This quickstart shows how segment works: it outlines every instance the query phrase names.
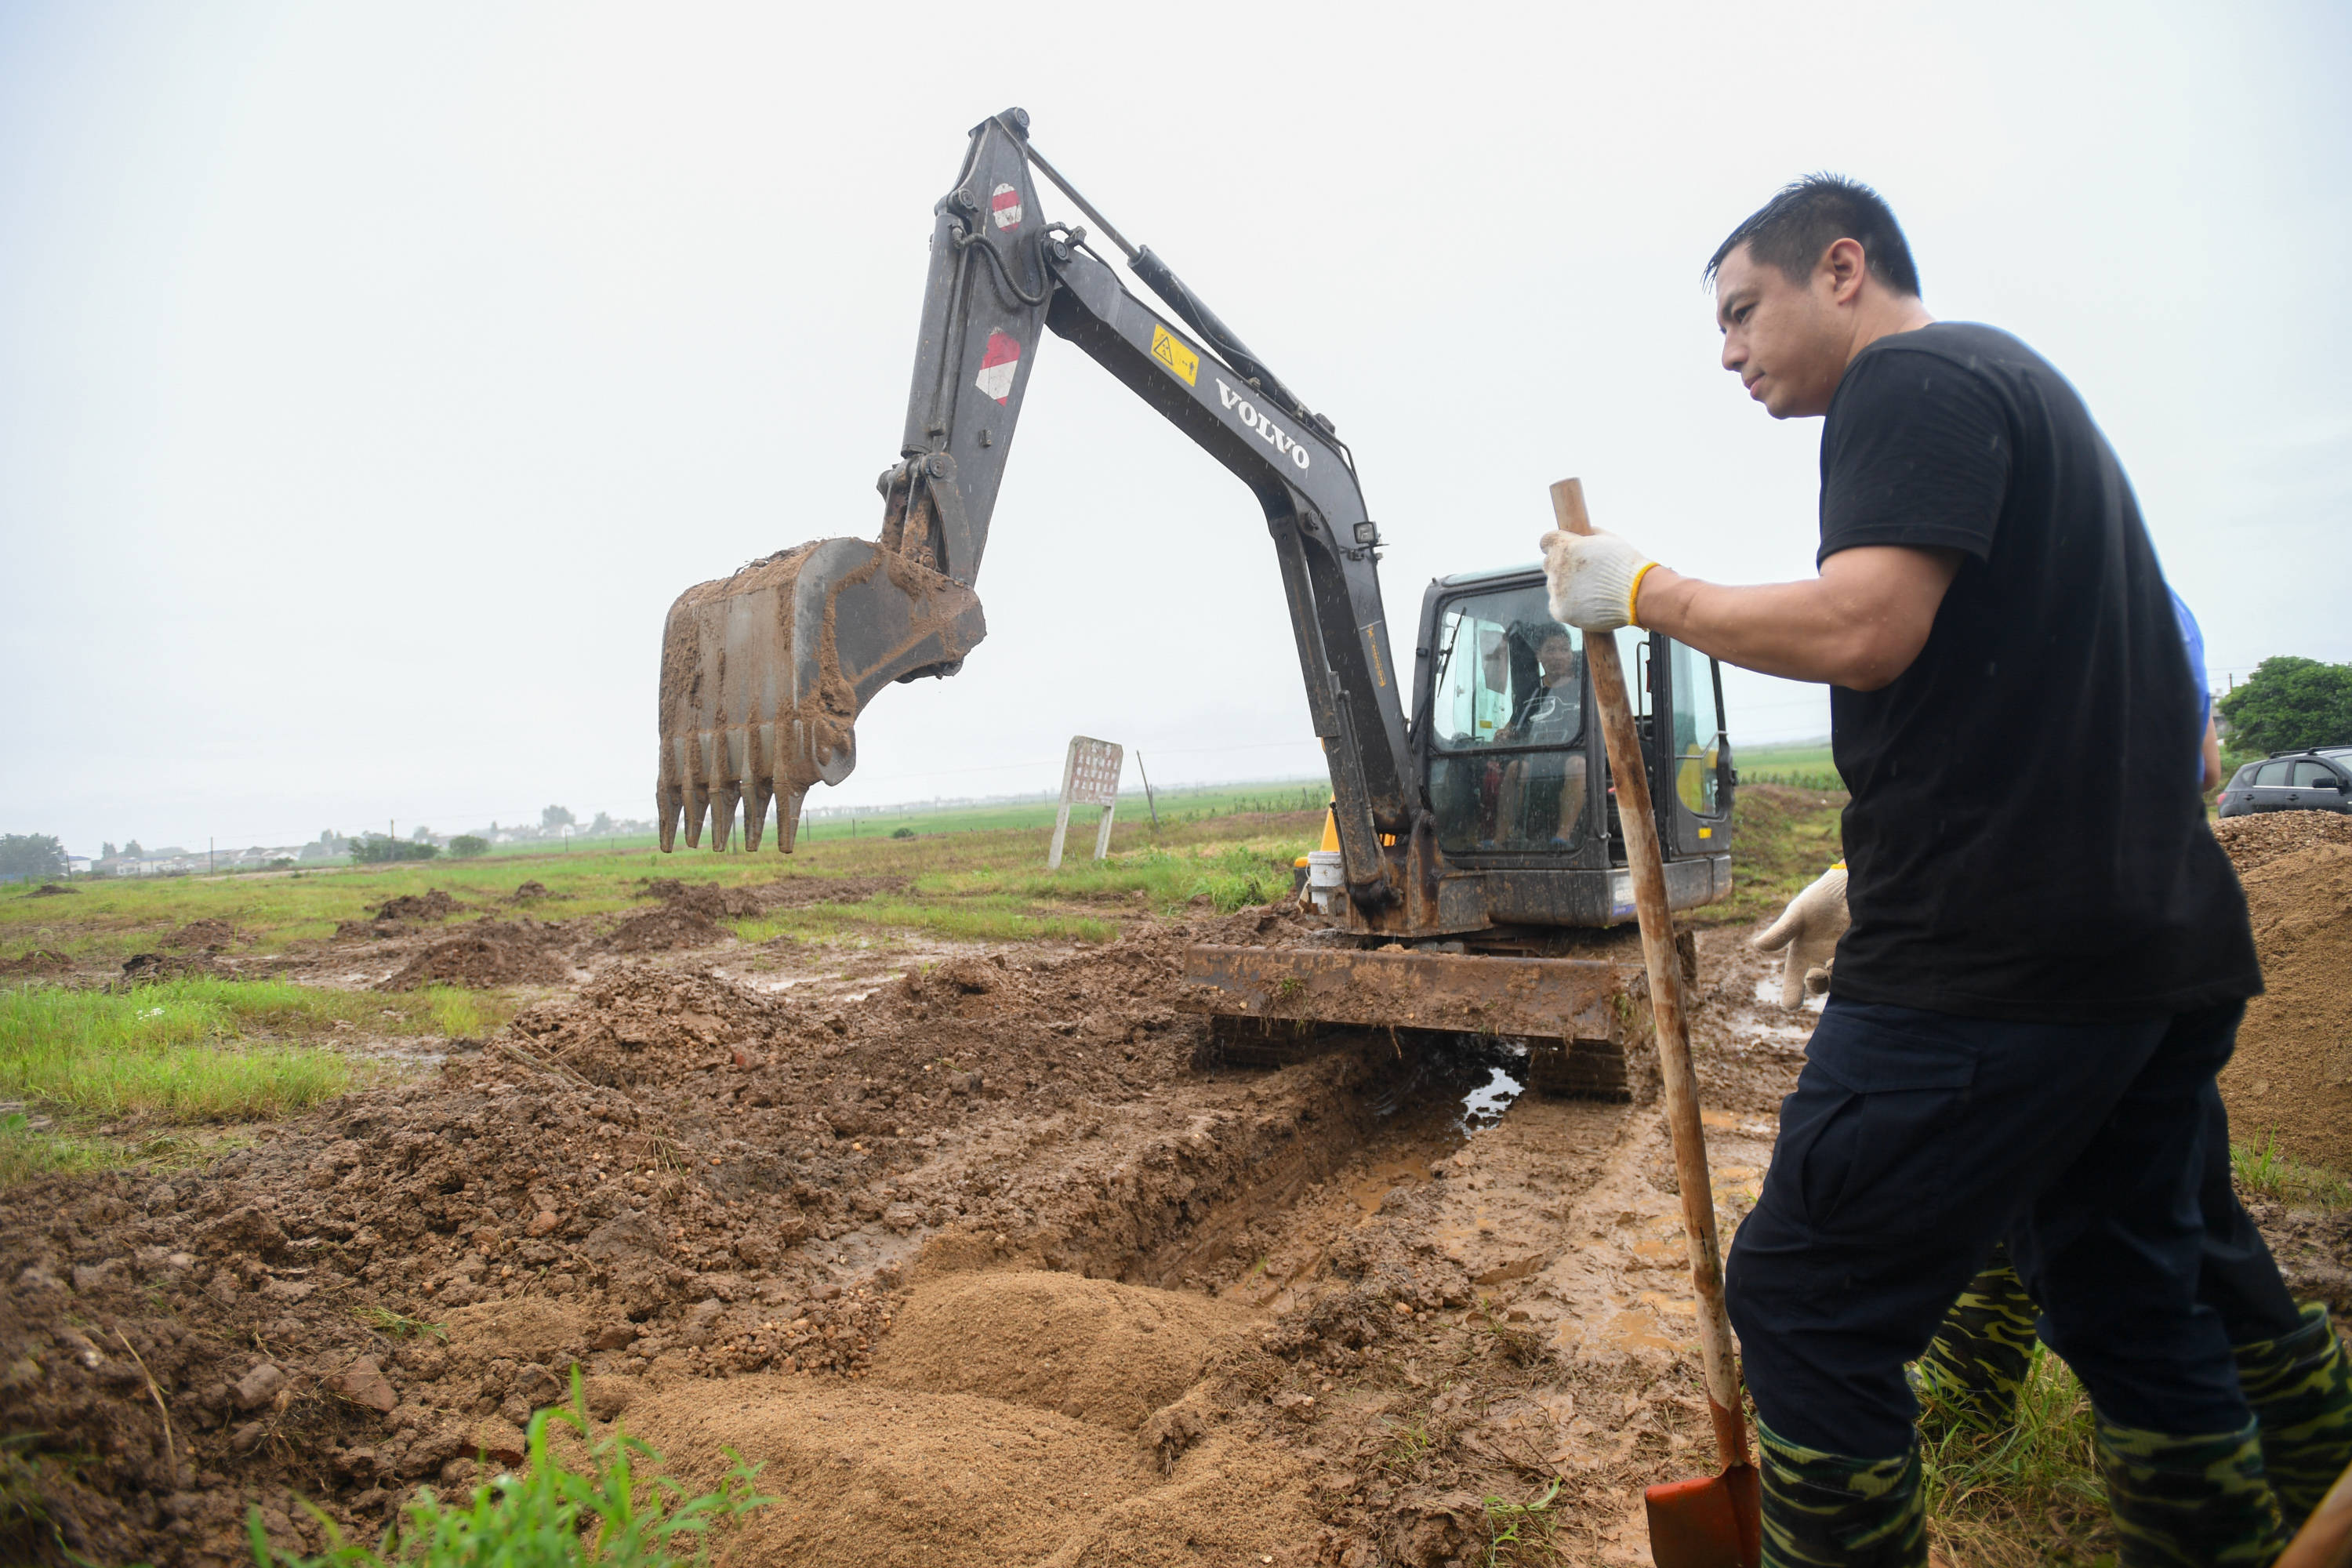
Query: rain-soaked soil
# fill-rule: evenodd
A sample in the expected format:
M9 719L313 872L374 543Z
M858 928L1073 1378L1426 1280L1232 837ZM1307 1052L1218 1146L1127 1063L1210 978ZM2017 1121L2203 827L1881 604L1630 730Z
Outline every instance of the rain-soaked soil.
M628 948L577 921L354 932L277 967L355 987L471 974L449 946L469 939L530 954L547 989L492 1040L455 1043L432 1072L278 1126L207 1169L51 1180L16 1191L0 1219L0 1421L24 1434L10 1486L37 1488L55 1529L12 1518L0 1557L191 1565L248 1561L240 1519L250 1505L284 1548L320 1547L302 1499L368 1539L416 1486L459 1487L520 1454L520 1427L580 1367L591 1412L648 1440L688 1484L714 1485L739 1450L782 1501L753 1517L735 1561L819 1564L1146 1563L1428 1564L1485 1561L1488 1498L1527 1502L1559 1477L1557 1542L1570 1561L1647 1562L1640 1487L1712 1468L1667 1137L1647 1084L1625 1105L1523 1094L1525 1052L1452 1037L1336 1035L1289 1066L1237 1068L1176 1000L1182 943L1287 940L1303 920L1274 910L1155 927L1100 947L945 945L883 952L727 938L699 897L805 900L814 877L742 893L656 886L655 915L709 922L717 942ZM1751 1203L1811 1020L1779 1010L1776 982L1736 930L1701 932L1694 1034L1725 1232ZM2315 1284L2352 1249L2343 1223L2268 1215Z

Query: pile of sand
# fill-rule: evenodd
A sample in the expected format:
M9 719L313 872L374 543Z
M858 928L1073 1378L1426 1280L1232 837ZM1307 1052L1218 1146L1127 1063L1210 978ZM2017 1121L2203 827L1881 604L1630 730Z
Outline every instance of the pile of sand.
M1133 1433L1156 1411L1178 1400L1216 1360L1246 1342L1251 1319L1244 1309L1200 1296L1142 1289L1058 1272L963 1275L919 1289L876 1354L872 1375L884 1384L942 1393L972 1394L1068 1415L1094 1425Z
M1311 1533L1315 1521L1298 1459L1223 1427L1200 1380L1251 1336L1251 1314L1203 1298L1051 1273L996 1273L940 1277L918 1286L862 1386L763 1373L723 1383L679 1383L635 1396L625 1421L665 1456L669 1473L709 1486L731 1467L725 1449L765 1465L760 1488L781 1500L752 1517L733 1550L743 1562L946 1568L1011 1563L1260 1562ZM1189 1441L1165 1447L1135 1435L1153 1413L1183 1401Z
M2279 1150L2300 1161L2341 1171L2352 1167L2352 843L2323 843L2316 847L2266 856L2242 873L2267 991L2251 1003L2238 1037L2237 1054L2220 1079L2237 1142L2259 1146L2274 1134ZM2346 818L2314 813L2280 813L2231 822L2269 823L2277 816L2352 826Z

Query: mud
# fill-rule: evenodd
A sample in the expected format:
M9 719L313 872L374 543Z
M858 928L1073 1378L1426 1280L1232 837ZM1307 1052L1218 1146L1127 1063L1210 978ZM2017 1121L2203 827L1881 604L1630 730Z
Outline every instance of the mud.
M44 978L70 973L75 967L73 961L62 953L50 950L35 948L12 957L0 957L0 976L28 978Z
M2274 1139L2279 1150L2305 1163L2352 1174L2352 833L2340 843L2324 831L2309 835L2316 847L2261 856L2242 875L2266 991L2250 1003L2239 1032L2236 1053L2220 1079L2236 1141L2260 1147ZM2317 813L2277 813L2243 820L2265 823L2275 817L2321 817Z
M52 883L45 883L30 890L26 897L39 898L63 896L72 896L78 893L78 889L62 885Z
M1183 942L1305 940L1322 921L1273 908L1160 927L1093 949L956 947L908 966L805 942L732 975L729 944L656 958L595 952L590 923L483 922L413 944L419 958L489 931L554 963L593 962L487 1043L458 1042L429 1079L371 1089L278 1127L208 1168L42 1181L0 1211L0 1422L43 1436L20 1455L58 1533L16 1525L0 1561L244 1562L239 1518L249 1500L283 1547L319 1549L299 1496L368 1540L416 1486L460 1487L519 1453L521 1426L578 1364L592 1413L648 1439L686 1483L713 1485L739 1449L781 1501L751 1521L736 1560L820 1564L1047 1563L1429 1564L1484 1559L1486 1496L1523 1501L1559 1479L1559 1547L1580 1562L1646 1562L1639 1486L1708 1468L1668 1141L1656 1106L1548 1099L1526 1091L1526 1054L1498 1040L1333 1031L1280 1068L1236 1068L1176 998ZM1768 969L1732 929L1699 933L1693 1026L1726 1234L1750 1204L1811 1020L1766 1005ZM2282 1213L2270 1219L2314 1289L2351 1279L2346 1227ZM383 950L342 946L315 961L342 966ZM445 1325L446 1343L386 1314Z

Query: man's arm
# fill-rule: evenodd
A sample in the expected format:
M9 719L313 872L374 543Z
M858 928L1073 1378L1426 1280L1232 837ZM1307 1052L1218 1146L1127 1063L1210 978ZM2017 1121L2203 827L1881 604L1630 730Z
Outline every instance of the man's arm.
M1634 605L1639 624L1732 664L1791 679L1832 684L1861 691L1878 690L1903 674L1925 646L1940 604L1964 557L1958 550L1881 545L1847 548L1826 558L1813 581L1754 586L1726 586L1684 576L1660 565L1641 577Z
M2220 784L2222 777L2221 753L2216 723L2209 717L2201 742L2202 764L2200 793L2210 795Z

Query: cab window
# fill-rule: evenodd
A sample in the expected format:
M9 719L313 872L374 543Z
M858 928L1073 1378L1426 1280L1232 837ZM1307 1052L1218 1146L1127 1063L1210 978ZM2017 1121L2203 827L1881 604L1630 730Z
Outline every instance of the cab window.
M1711 817L1720 814L1719 792L1722 730L1710 660L1689 647L1668 639L1671 658L1675 791L1684 805L1696 816Z
M1430 793L1442 848L1453 853L1486 850L1559 850L1581 840L1587 799L1582 635L1549 617L1544 587L1532 585L1455 599L1441 614L1431 710Z

